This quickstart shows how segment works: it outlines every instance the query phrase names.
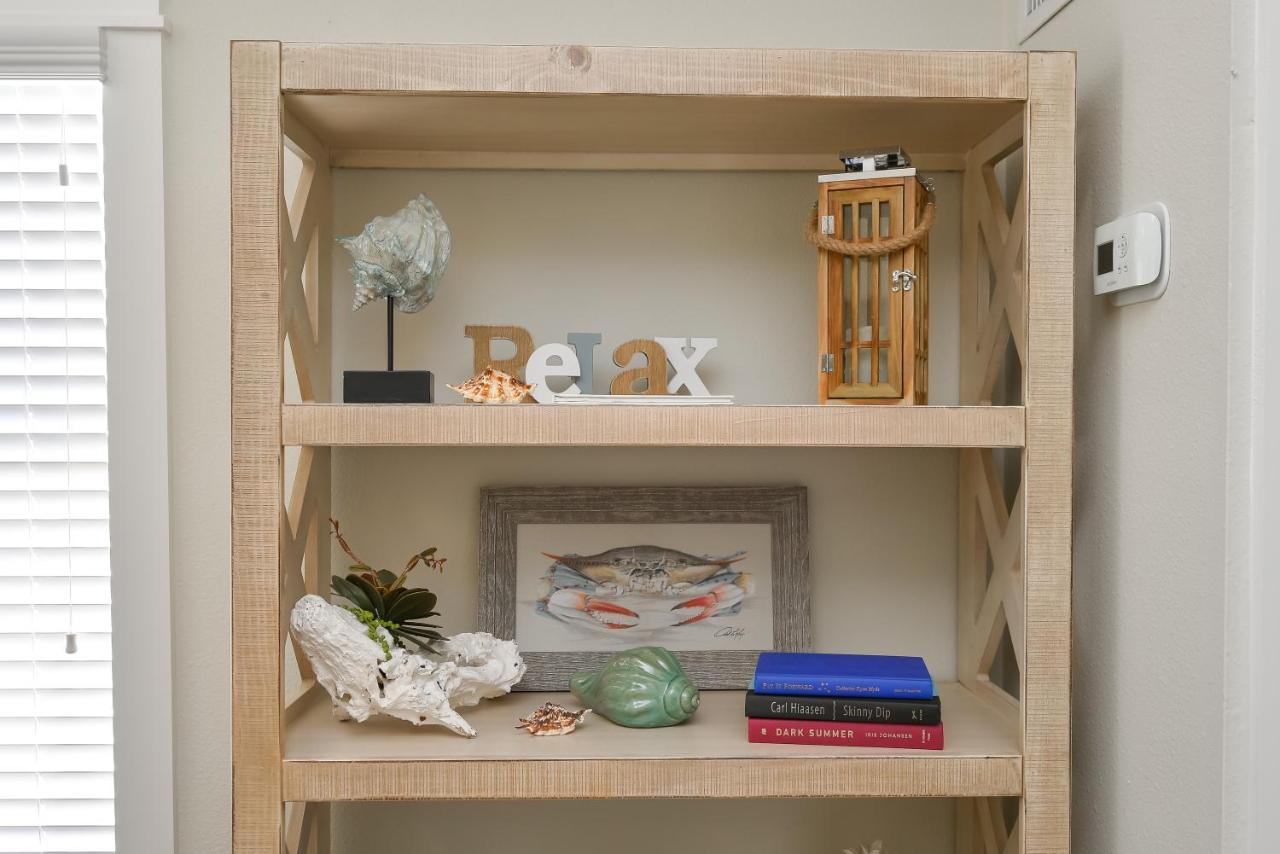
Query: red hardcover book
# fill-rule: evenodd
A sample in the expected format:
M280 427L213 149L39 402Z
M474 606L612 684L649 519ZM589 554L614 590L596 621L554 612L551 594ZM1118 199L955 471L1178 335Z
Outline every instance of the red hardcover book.
M941 750L944 745L943 728L942 724L927 726L748 718L748 742L757 743L903 748L934 750Z

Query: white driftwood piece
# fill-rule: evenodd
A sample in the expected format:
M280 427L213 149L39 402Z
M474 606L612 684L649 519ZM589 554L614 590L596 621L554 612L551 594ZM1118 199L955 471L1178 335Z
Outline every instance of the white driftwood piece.
M368 636L367 628L346 609L330 603L315 594L302 597L293 608L290 621L292 633L311 662L317 681L328 691L335 704L335 714L342 719L361 722L376 714L385 714L418 725L438 724L471 738L477 733L455 709L478 704L481 700L507 694L527 670L514 641L502 641L487 633L461 633L442 643L442 662L397 647L386 629L377 629L393 650L390 660L385 659L381 645Z

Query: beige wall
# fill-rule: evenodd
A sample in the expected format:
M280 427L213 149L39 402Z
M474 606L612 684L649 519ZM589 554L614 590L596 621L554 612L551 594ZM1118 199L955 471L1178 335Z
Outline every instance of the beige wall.
M735 3L502 2L436 4L418 7L388 2L210 2L175 0L162 8L173 28L165 47L166 170L170 397L177 830L182 853L224 852L229 848L229 492L227 63L230 38L317 40L524 43L571 42L638 45L834 47L997 48L1005 44L1000 0L962 3L912 0L887 7L881 2ZM938 495L914 495L931 481L902 476L894 503L923 499L930 519L954 518L953 454L871 452L832 459L822 452L698 453L623 452L601 458L584 451L539 455L529 466L513 451L489 463L424 451L404 456L411 478L399 477L390 496L450 519L444 507L453 489L472 496L478 483L513 480L499 475L495 464L508 459L524 481L550 477L550 466L561 465L576 480L604 466L629 479L725 481L808 482L813 492L816 525L839 526L825 498L843 490L842 464L856 481L891 482L900 459L938 479ZM583 834L582 849L639 850L637 842L613 843L613 833L637 840L656 824L668 846L778 851L789 838L779 828L799 828L814 850L834 850L888 827L900 828L900 851L931 849L949 840L949 804L811 803L807 804L505 806L506 828L528 825L539 847L516 843L523 850L565 851L558 835ZM336 840L351 842L344 850L374 850L373 846L425 850L433 839L459 840L461 820L490 821L490 807L352 806L338 811ZM843 619L883 619L848 585L817 613L818 629L834 639ZM844 557L830 542L818 548L816 588L828 592ZM356 467L387 467L387 452L363 451L337 455L339 478ZM389 523L378 549L394 556L419 540L415 530ZM919 544L921 559L943 551L952 563L954 528L937 524L938 541ZM469 554L475 537L465 527L440 534L461 556ZM365 479L353 475L343 501L385 501L385 493L356 491ZM770 178L759 176L747 189L792 199L795 187L764 188ZM469 298L470 293L447 276L440 300ZM453 348L462 339L456 327L437 339ZM509 834L493 839L491 850L512 850ZM459 573L456 595L472 595ZM737 333L715 331L728 346ZM779 374L775 393L789 393ZM442 365L459 357L441 352Z
M1079 50L1076 341L1074 828L1077 851L1220 851L1223 751L1224 573L1226 565L1228 214L1230 11L1228 0L1170 3L1164 0L1076 0L1027 43L1027 48ZM1173 224L1173 279L1163 299L1118 310L1091 293L1090 241L1095 226L1156 199L1169 205Z

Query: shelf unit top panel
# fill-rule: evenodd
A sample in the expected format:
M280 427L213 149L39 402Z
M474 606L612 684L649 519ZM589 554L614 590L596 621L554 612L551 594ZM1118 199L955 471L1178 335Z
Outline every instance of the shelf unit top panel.
M748 744L741 691L704 691L700 711L683 726L649 730L630 730L593 716L571 736L536 738L514 728L516 718L547 700L574 706L569 694L515 694L463 711L480 735L467 740L437 727L415 728L401 721L379 718L358 725L333 720L328 696L314 691L287 727L285 742L284 800L291 801L491 798L890 796L1009 796L1022 794L1021 763L1016 712L984 701L957 684L940 684L947 747L941 751Z
M679 447L683 446L836 447L1019 447L1023 445L1025 420L1023 407L748 405L718 406L594 406L437 404L423 405L336 404L286 404L282 416L283 445L350 446L488 446Z
M650 95L831 97L836 98L1025 100L1028 96L1028 52L861 50L742 48L680 48L561 45L463 45L284 43L280 47L280 85L284 92L336 93L455 94L646 94Z
M601 47L578 45L522 46L282 43L280 80L288 111L328 149L334 166L417 166L451 168L515 168L690 169L799 169L816 172L839 167L833 156L843 148L900 144L930 169L963 169L962 155L1021 109L1028 95L1027 52L912 51Z

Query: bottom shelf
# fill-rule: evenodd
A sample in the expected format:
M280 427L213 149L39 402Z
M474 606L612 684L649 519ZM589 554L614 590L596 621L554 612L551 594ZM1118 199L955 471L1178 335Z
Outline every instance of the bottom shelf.
M383 717L359 725L334 720L329 698L315 690L287 724L282 792L286 801L629 798L872 797L953 797L1016 796L1022 794L1022 767L1017 712L984 700L958 684L940 684L947 748L940 751L748 744L741 691L707 691L697 714L682 726L649 730L626 729L594 716L568 737L535 737L515 728L516 718L549 699L574 708L568 694L518 693L463 711L480 736L469 740L437 727L417 728Z

